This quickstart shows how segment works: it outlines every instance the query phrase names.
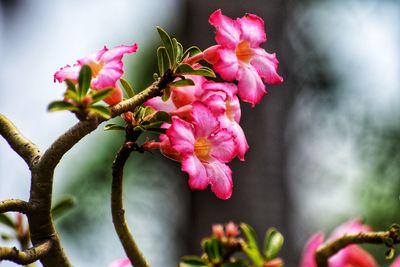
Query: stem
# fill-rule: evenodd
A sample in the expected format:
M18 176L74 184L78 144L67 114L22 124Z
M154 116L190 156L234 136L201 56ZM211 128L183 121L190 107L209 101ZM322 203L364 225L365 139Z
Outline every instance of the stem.
M346 234L343 236L325 244L319 247L315 255L315 259L318 267L327 267L329 266L328 262L329 258L347 246L353 244L360 244L364 243L369 244L383 244L386 239L390 238L393 240L393 244L400 244L400 238L395 232L391 231L386 231L384 232L362 232L355 234Z
M24 250L21 251L14 247L0 247L0 262L3 260L8 260L21 265L26 265L34 262L46 255L51 251L52 245L52 240L48 240L35 246L31 248Z
M1 114L0 115L0 135L4 137L4 138L15 152L27 163L30 168L36 162L40 156L40 152L36 145L22 135L16 127L8 118Z
M29 203L25 201L17 199L10 199L8 200L0 201L0 213L11 212L19 212L25 214L26 214L29 212L30 208Z
M124 144L119 151L113 163L112 171L113 177L112 184L111 203L112 217L114 226L117 233L122 244L126 254L130 260L132 265L136 267L149 267L148 263L139 249L128 227L127 222L124 215L125 211L123 205L123 169L126 162L129 157L131 152L135 150L134 143L129 141L124 143Z

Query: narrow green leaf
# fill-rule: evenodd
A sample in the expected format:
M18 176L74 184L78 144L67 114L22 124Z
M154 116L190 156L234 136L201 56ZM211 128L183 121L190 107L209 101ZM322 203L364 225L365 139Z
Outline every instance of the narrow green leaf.
M122 78L120 78L120 82L128 98L134 97L135 93L133 89L133 88L128 81Z
M176 87L191 86L195 85L193 81L194 80L188 79L184 79L176 81L175 81L169 84L171 86Z
M180 259L179 267L207 267L208 265L206 261L196 256L186 256Z
M284 242L284 238L283 235L274 228L270 228L266 233L264 241L264 256L265 256L267 260L271 260L277 257L277 255L281 248Z
M103 129L105 130L103 131L114 130L121 130L125 131L125 127L115 124L106 124Z
M197 54L202 53L201 49L196 46L192 46L190 47L185 51L183 55L183 59L185 59L193 56Z
M247 241L246 245L243 248L244 251L257 267L261 267L263 263L263 258L260 252L258 247L256 234L253 228L248 225L244 223L240 223L240 227L242 231L246 237Z
M216 76L213 70L207 67L202 67L198 69L195 69L193 73L190 74L194 75L203 76L208 77L215 78Z
M150 121L150 122L154 122L157 121L171 123L171 115L169 113L162 111L158 111L155 115Z
M173 38L172 40L175 56L175 62L181 62L183 54L183 49L182 45L178 42L176 38Z
M170 59L170 63L169 68L171 68L172 69L175 64L176 60L175 60L176 58L174 49L172 41L170 37L166 31L160 27L157 27L157 30L159 34L161 39L163 42L169 58Z
M108 88L98 91L93 91L94 93L92 95L92 101L91 103L93 104L105 99L113 93L115 89L113 88Z
M222 259L221 252L221 248L220 241L215 238L214 237L211 241L211 246L213 257L213 262L220 262Z
M72 196L65 196L60 199L56 201L51 210L52 217L55 219L57 219L59 218L67 212L69 211L76 206L76 199Z
M48 111L51 112L62 110L71 110L73 111L78 109L72 104L64 101L54 101L50 103L48 107Z
M65 81L67 85L68 90L70 90L74 92L77 92L76 87L76 85L70 80L65 80Z
M180 63L176 70L176 74L184 75L185 74L189 74L194 71L194 70L191 65L184 63L181 64Z
M111 118L111 114L109 109L107 107L103 106L95 105L96 106L91 106L90 105L89 110L101 116L106 119L110 119Z
M176 74L181 75L196 75L215 78L216 77L215 73L211 69L207 67L203 67L196 69L193 68L188 64L183 63L178 66L176 70Z
M171 63L166 50L165 47L162 46L157 49L157 53L159 72L160 76L163 76L166 71L170 68Z
M141 113L141 118L139 119L144 120L149 120L155 115L157 111L151 107L150 106L146 106L143 110L142 115Z
M9 227L13 229L16 229L16 226L13 221L8 215L4 214L0 214L0 224L2 224Z
M91 68L87 65L83 65L80 70L78 79L79 89L78 96L79 94L80 98L81 100L87 93L89 89L91 81L92 73L92 72Z

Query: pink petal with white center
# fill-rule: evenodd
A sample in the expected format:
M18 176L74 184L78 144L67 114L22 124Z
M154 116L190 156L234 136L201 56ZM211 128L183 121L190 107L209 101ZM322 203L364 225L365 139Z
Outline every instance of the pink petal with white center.
M207 137L212 133L219 127L219 123L208 107L203 103L198 101L197 101L193 103L192 107L192 113L191 115L193 124L194 124L195 137L197 138L202 137Z
M206 170L201 161L195 156L189 156L182 161L182 165L181 170L187 172L189 175L189 185L191 189L197 189L201 190L206 188L210 182L208 177L207 176Z
M100 59L105 52L109 50L108 49L105 45L102 49L90 55L85 57L78 60L77 59L78 64L82 66L85 65L89 65L95 62L99 62L100 60Z
M138 45L136 44L134 44L130 46L128 45L123 45L117 46L105 52L101 57L101 59L105 62L113 61L118 60L116 61L121 61L123 56L128 53L133 53L137 51L138 47Z
M240 26L241 32L241 40L247 41L249 42L251 47L257 47L262 43L266 41L266 36L264 28L264 21L259 17L253 14L246 14L245 16L237 20Z
M211 156L219 161L224 162L229 162L235 157L236 153L236 148L233 133L226 129L221 129L216 133L211 135L208 139L211 144Z
M58 82L62 82L66 80L70 80L74 82L77 82L79 74L81 67L82 66L78 65L71 66L68 65L62 68L54 74L54 83L57 79Z
M231 169L225 164L216 160L208 163L204 163L204 167L206 168L207 174L210 180L211 185L211 189L217 197L225 200L230 198L232 194L232 188L233 186L231 177L232 173Z
M218 50L220 60L215 64L214 63L213 68L224 80L229 81L235 80L237 78L237 74L239 69L239 62L235 52L233 49L226 49L222 48Z
M165 102L160 98L162 97L153 97L145 102L144 104L145 106L149 106L156 110L161 111L170 112L176 110L176 107L172 101L172 99L170 98L166 101Z
M356 245L350 245L341 250L329 259L329 267L340 267L347 266L368 267L376 267L378 266L373 257L367 252L363 249Z
M119 85L117 84L115 84L114 90L112 94L106 98L104 99L104 103L105 102L110 105L114 105L122 101L123 97L123 94L121 89ZM101 91L100 89L99 91Z
M239 43L240 39L240 26L237 21L231 19L231 18L227 17L222 14L221 9L217 9L213 14L212 13L209 19L209 23L216 28L216 35L215 40L216 38L217 43L223 46L233 48Z
M241 161L245 161L244 156L248 149L249 149L249 145L248 144L244 133L243 130L239 124L235 122L232 122L231 128L235 137L234 141L235 141L237 152L238 156Z
M260 48L256 49L254 49L255 52L250 63L257 71L259 75L263 78L266 83L271 84L275 84L283 82L283 78L277 73L278 64L279 62L276 58L276 57L275 53L271 54L267 53L264 49Z
M114 261L108 265L106 266L109 267L126 267L131 266L131 263L129 259L127 258L123 258L125 259L121 259Z
M322 233L317 233L312 236L307 243L303 251L303 253L300 266L303 267L317 267L314 256L316 251L321 244L322 244L324 236Z
M166 133L170 141L173 148L183 156L181 157L186 157L192 155L194 151L194 145L195 141L193 128L191 124L177 117L172 117L172 124L168 129Z
M262 97L266 94L265 87L259 75L255 69L250 65L242 64L239 70L238 75L238 93L242 101L251 103L253 107L260 102Z

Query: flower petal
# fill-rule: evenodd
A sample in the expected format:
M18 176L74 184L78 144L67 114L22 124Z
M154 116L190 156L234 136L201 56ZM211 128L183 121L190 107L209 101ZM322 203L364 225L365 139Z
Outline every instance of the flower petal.
M391 267L400 267L400 256L398 256L390 266Z
M271 84L275 84L283 82L283 78L277 73L278 64L279 62L276 58L276 57L275 53L271 54L267 53L264 49L260 48L252 50L255 52L250 63L257 71L259 75L263 78L266 83Z
M102 49L90 55L85 57L78 60L77 59L78 64L82 66L83 65L89 65L95 62L99 62L100 59L105 52L109 50L108 49L105 45Z
M188 156L193 154L194 150L194 146L195 140L194 135L193 128L191 124L177 117L172 117L172 125L168 129L166 133L170 141L173 148L177 151L184 157Z
M181 169L189 174L189 185L191 189L197 189L201 190L206 188L210 182L208 177L207 176L206 170L202 163L197 157L193 156L189 156L182 161L182 167Z
M324 237L322 233L315 233L309 240L304 248L300 266L303 267L317 267L314 257L317 249L322 243Z
M253 14L246 14L245 16L237 20L240 26L241 32L241 39L249 42L251 47L257 47L262 43L266 41L266 36L264 28L264 21L259 17Z
M356 245L350 245L340 251L329 259L329 266L332 267L355 266L360 267L376 267L378 266L373 257L366 251L360 247Z
M225 164L216 160L211 162L203 164L207 172L207 176L209 177L211 184L211 189L217 197L225 200L230 198L232 194L232 188L233 186L231 177L232 173L231 169Z
M54 83L57 79L58 82L62 82L66 80L70 80L76 82L78 79L79 74L81 67L82 66L78 65L71 66L68 65L62 68L54 74Z
M234 50L230 49L224 49L222 48L218 50L220 60L215 64L214 64L213 68L223 79L227 81L231 81L237 79L237 76L239 67L239 63L238 59Z
M122 101L123 97L123 94L121 89L119 85L116 83L114 87L114 90L112 94L106 98L104 99L104 103L105 102L110 105L114 105Z
M241 161L244 161L244 156L248 149L249 149L249 145L248 144L244 133L243 130L239 124L235 122L232 122L232 126L233 134L235 135L235 139L234 139L236 146L238 156Z
M210 141L211 145L211 156L216 159L222 162L230 162L236 154L236 148L233 133L226 129L221 129L216 133L211 135L208 140Z
M230 18L223 15L221 9L217 9L213 14L212 13L209 19L209 23L216 28L216 36L215 38L218 44L222 45L226 47L234 48L239 43L240 39L240 27L237 21L233 20Z
M108 62L118 60L116 61L121 61L124 54L129 53L133 53L137 51L138 47L138 46L136 43L130 46L128 45L123 45L117 46L105 52L101 57L102 60L107 63Z
M208 107L204 104L204 103L197 101L193 103L192 107L192 116L193 123L195 127L195 135L196 139L200 137L207 137L212 133L219 127L219 123Z
M251 103L253 107L261 101L262 96L266 94L265 87L259 75L252 65L242 64L239 70L238 75L238 87L239 95L242 100L243 101Z
M116 260L111 263L108 265L106 266L109 267L124 267L131 266L131 263L129 259L128 258L124 258L122 259Z
M173 103L171 98L164 102L161 98L162 97L153 97L145 102L144 104L145 106L149 106L156 110L168 112L171 112L176 110L176 106Z
M93 79L92 78L91 87L94 89L103 89L113 87L123 74L122 66L121 64L121 68L114 68L116 67L111 68L107 66L104 66L99 72L97 76Z

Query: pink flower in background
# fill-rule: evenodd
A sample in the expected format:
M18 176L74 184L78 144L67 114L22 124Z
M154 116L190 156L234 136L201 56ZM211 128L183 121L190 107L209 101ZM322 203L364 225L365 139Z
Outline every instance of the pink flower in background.
M260 48L260 44L266 41L266 37L264 29L264 21L256 15L250 14L246 14L244 17L233 20L223 15L221 10L216 10L210 17L209 21L216 29L216 40L220 47L214 46L204 52L205 59L211 63L215 62L214 69L224 79L228 81L237 80L238 84L239 95L242 100L251 103L253 106L261 101L262 96L266 93L264 84L261 78L268 84L281 83L283 79L277 72L278 63L275 54L269 54L262 48Z
M342 267L346 266L369 267L376 267L378 266L373 257L367 252L357 245L349 245L334 255L329 259L329 267ZM321 233L315 233L309 240L304 250L302 259L301 263L301 267L316 267L315 259L314 259L316 251L321 244L323 244L324 235ZM359 220L352 220L340 226L335 230L327 241L328 242L332 240L340 237L347 233L352 233L365 232L370 231L370 227L361 223Z
M177 117L172 117L172 125L167 131L167 135L172 146L182 157L182 170L189 174L189 186L193 189L204 189L211 183L211 189L218 198L227 199L232 195L232 187L231 170L225 163L231 161L235 154L235 148L234 137L232 133L226 129L220 128L220 124L217 119L206 105L196 100L192 105L192 124Z
M399 258L398 256L390 266L391 267L400 267L400 255Z
M117 82L123 74L123 64L122 59L124 54L136 52L138 47L136 43L130 46L122 45L109 49L105 46L104 48L97 52L88 56L78 60L77 63L72 66L66 65L68 66L62 68L54 74L54 80L62 82L68 79L74 82L77 82L80 70L83 65L88 65L92 71L92 75L91 88L94 90L100 90L110 88L116 88L112 95L105 99L105 102L111 105L118 103L122 100L122 92Z
M128 258L125 258L121 259L114 261L108 265L106 266L109 267L125 267L132 266L130 260Z

